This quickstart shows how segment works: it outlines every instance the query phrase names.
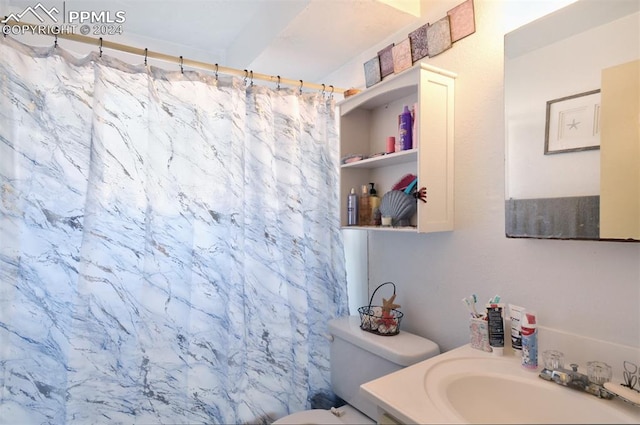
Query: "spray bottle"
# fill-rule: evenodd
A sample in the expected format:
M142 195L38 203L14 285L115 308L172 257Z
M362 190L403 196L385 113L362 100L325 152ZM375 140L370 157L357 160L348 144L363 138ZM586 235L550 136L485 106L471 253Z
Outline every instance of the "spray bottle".
M412 117L411 112L405 104L402 114L400 115L399 130L399 137L402 150L408 150L412 149L413 145L412 137L413 129Z
M347 225L352 226L356 226L358 223L358 197L355 191L355 188L352 188L348 196L347 205Z
M538 366L538 338L536 318L535 312L525 310L520 321L522 341L522 366L527 369L535 370Z

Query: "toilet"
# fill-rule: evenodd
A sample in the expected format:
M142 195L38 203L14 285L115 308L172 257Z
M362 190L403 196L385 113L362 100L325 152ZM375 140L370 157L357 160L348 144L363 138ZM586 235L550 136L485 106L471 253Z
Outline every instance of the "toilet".
M275 421L273 425L288 424L375 424L378 415L376 405L361 396L359 386L364 383L440 354L439 346L434 342L416 335L403 331L393 336L380 336L360 329L360 319L356 316L347 316L329 320L328 327L332 339L330 351L331 381L334 393L345 401L346 405L329 410L315 409L295 413Z

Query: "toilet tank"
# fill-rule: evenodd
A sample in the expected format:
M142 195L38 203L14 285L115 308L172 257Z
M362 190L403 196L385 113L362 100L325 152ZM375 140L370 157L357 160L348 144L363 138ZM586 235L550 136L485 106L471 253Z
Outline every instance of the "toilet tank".
M331 345L331 379L333 391L350 405L356 408L374 420L377 418L377 408L373 403L367 400L360 394L359 387L364 383L440 354L439 346L434 342L416 335L403 331L393 336L382 336L361 330L359 316L348 316L334 319L329 322L329 331L333 338Z

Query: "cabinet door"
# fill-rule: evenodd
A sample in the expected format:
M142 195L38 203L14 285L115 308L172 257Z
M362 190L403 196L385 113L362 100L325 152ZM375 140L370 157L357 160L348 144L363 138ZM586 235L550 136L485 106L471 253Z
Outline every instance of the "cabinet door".
M427 232L452 231L454 226L454 79L448 76L426 70L420 73L419 107L418 114L417 131L419 135L418 172L419 186L427 188L427 204L419 202L418 211L418 232Z

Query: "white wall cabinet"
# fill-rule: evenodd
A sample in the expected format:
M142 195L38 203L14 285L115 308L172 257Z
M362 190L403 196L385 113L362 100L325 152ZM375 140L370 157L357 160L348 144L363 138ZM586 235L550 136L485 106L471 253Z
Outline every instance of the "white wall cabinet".
M368 157L386 151L386 141L388 136L398 137L398 117L404 105L412 106L417 103L416 124L413 149L370 158L341 166L340 174L341 212L341 226L358 229L428 233L454 230L454 83L456 74L422 63L417 63L410 69L388 78L360 93L339 102L341 158L353 154L361 154ZM360 196L362 186L374 182L380 198L407 173L418 175L418 187L427 187L427 204L418 200L418 208L410 227L347 226L347 197L352 187Z

